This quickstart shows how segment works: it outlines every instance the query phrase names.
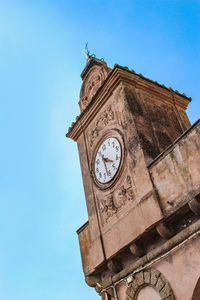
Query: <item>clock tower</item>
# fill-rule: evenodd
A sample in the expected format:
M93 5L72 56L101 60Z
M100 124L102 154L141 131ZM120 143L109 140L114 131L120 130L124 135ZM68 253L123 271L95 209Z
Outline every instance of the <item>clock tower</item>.
M163 253L162 251L153 256L152 252L161 247L173 237L175 233L172 224L177 223L181 216L192 212L189 208L184 210L187 199L180 203L172 189L174 168L168 157L163 166L159 165L163 159L163 153L170 153L172 145L176 145L177 141L191 126L185 111L190 100L186 95L177 92L145 77L141 74L136 74L134 70L116 65L111 70L104 61L90 57L81 75L83 82L81 87L79 104L81 112L66 135L77 142L81 167L88 213L88 221L77 231L80 245L82 261L86 282L100 292L96 284L101 283L117 300L145 299L140 291L149 297L148 299L175 299L174 289L167 278L167 273L163 276L161 268L157 268L153 264L154 259ZM165 298L159 290L158 281L159 277L162 288L166 285ZM169 194L162 198L162 193ZM177 156L177 161L182 156ZM134 289L134 283L138 288Z

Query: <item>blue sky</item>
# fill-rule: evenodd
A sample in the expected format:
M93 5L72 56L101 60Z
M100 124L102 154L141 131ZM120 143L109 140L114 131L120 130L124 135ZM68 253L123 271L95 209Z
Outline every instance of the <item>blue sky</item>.
M64 137L68 128L79 113L78 101L81 82L80 74L86 63L82 50L88 40L90 51L99 58L103 57L111 68L116 63L130 68L152 79L185 93L194 98L187 111L192 124L199 118L200 104L199 90L200 80L200 1L187 0L110 0L44 1L0 0L0 122L1 147L0 152L0 275L0 298L4 300L77 300L100 299L96 292L85 284L81 264L76 230L87 220L87 215L76 143Z

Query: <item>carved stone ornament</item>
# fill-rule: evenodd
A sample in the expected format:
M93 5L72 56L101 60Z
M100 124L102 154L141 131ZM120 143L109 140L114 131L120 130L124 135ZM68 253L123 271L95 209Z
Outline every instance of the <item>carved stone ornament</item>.
M91 130L88 135L89 143L92 148L92 146L94 141L99 135L100 130L101 130L107 126L110 121L114 120L114 113L110 106L109 106L101 113L97 120L95 124L94 129Z
M134 275L132 279L131 284L128 285L126 292L126 300L137 300L139 294L141 290L147 286L149 286L155 289L159 294L162 300L174 300L176 299L174 295L173 291L169 283L162 273L155 269L150 269L146 270L143 270L135 274Z
M80 94L80 101L79 103L81 111L83 111L87 106L90 102L92 98L96 93L99 88L100 87L107 76L107 72L103 66L100 66L96 65L92 67L87 75L84 79L81 89Z
M115 214L129 201L133 201L135 197L134 191L133 190L131 181L131 177L128 175L125 182L122 186L112 193L107 196L103 199L97 199L99 202L100 210L103 216L103 219L107 222L109 218L113 216Z

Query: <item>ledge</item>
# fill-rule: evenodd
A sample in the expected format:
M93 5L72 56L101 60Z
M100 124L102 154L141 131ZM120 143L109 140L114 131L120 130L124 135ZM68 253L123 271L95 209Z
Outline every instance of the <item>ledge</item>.
M181 140L188 135L189 135L192 130L194 130L194 128L198 127L200 123L200 119L198 119L191 127L182 134L170 145L162 152L152 161L151 162L147 167L150 168L154 166L155 165L166 156L171 152L173 151L173 150L180 141Z
M76 234L78 234L84 230L89 224L89 221L87 221L79 228L78 228L76 232L78 233Z
M135 271L139 268L145 268L145 264L146 265L152 262L153 263L155 259L159 258L162 255L164 255L171 250L177 246L178 246L193 235L196 234L200 234L198 231L200 230L200 220L199 220L194 223L174 236L159 247L156 248L151 251L146 255L139 259L134 263L128 267L127 267L118 273L110 277L109 279L101 281L101 284L106 288L127 276Z

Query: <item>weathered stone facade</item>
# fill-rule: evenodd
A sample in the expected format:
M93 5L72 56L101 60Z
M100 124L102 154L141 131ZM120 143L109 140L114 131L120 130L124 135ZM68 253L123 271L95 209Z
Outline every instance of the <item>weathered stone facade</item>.
M199 251L200 241L199 237L200 231L200 121L191 126L185 111L191 99L173 90L144 77L125 67L115 65L113 69L108 68L105 62L91 57L82 74L83 83L80 95L80 103L81 113L69 129L67 136L75 140L78 144L79 153L88 213L88 222L77 231L80 245L83 268L86 281L89 286L96 287L97 282L104 286L118 300L170 299L185 300L199 300L200 288L200 255ZM94 160L99 144L109 137L116 137L121 146L122 155L119 169L113 179L103 184L95 181Z

